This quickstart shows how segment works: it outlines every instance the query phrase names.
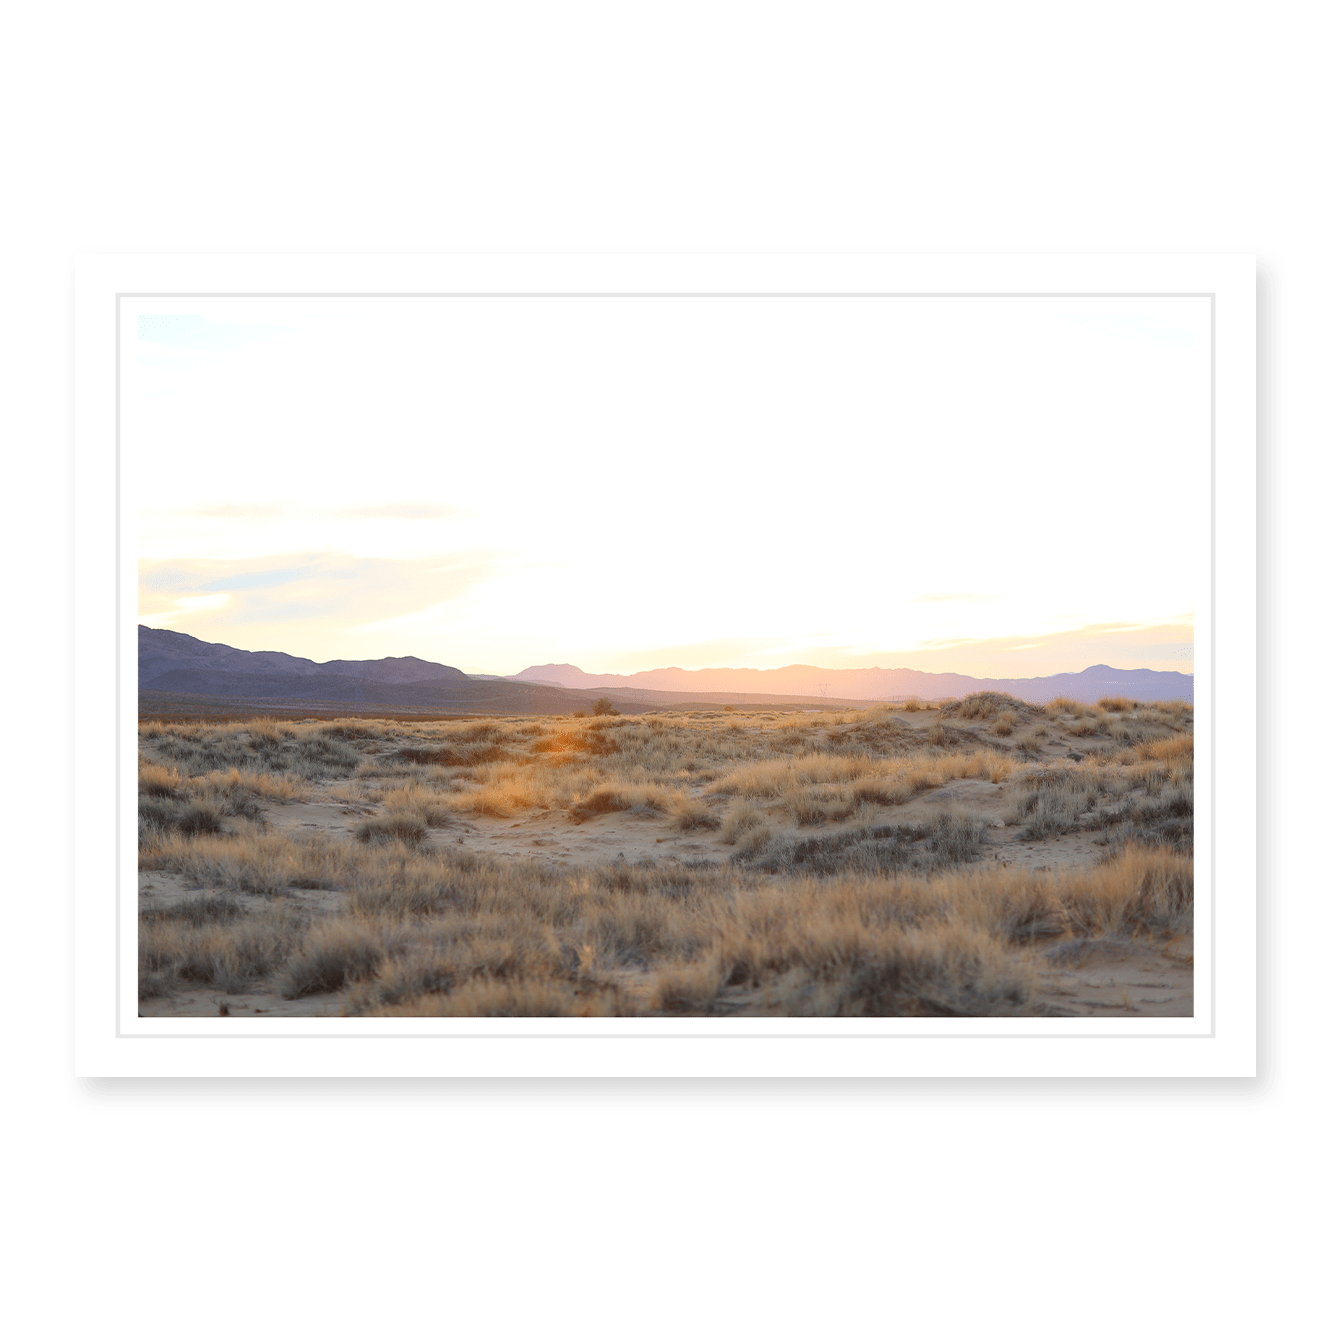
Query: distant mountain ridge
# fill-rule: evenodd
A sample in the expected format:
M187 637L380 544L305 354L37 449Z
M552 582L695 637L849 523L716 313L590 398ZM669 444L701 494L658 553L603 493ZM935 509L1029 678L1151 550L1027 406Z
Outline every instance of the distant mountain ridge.
M1126 670L1104 665L1044 677L996 679L904 669L838 669L793 665L770 670L717 668L692 671L673 667L630 674L589 674L567 663L528 667L510 678L516 681L557 685L572 689L637 689L668 692L727 693L758 696L770 694L816 696L824 689L830 697L864 700L882 700L913 697L931 700L987 690L1007 692L1029 703L1045 703L1060 695L1091 703L1106 695L1120 695L1139 701L1194 700L1194 677L1177 671Z
M222 698L317 699L355 706L479 706L560 712L588 704L583 694L612 690L623 709L636 713L654 704L677 705L663 697L632 697L632 693L723 696L725 701L764 697L867 701L914 697L929 700L988 690L1008 692L1027 702L1044 703L1061 694L1090 703L1110 694L1142 701L1193 698L1193 677L1176 671L1124 670L1100 664L1079 672L1024 679L995 679L903 669L829 669L796 664L771 670L662 668L628 675L589 674L568 663L531 667L514 676L470 676L453 667L412 657L317 662L276 651L247 651L169 630L138 626L138 682L141 690Z
M461 670L411 657L359 661L337 660L321 663L275 651L252 652L220 644L207 643L183 633L138 626L138 686L170 691L213 692L211 687L183 688L184 679L172 680L172 676L188 674L191 682L206 682L212 676L230 692L230 688L257 675L278 677L290 684L299 679L310 681L317 679L356 680L395 685L429 683L460 686L471 682Z

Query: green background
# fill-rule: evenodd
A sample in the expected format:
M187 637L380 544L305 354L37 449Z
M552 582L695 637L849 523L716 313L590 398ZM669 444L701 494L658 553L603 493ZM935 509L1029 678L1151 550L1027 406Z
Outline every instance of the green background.
M1325 362L1326 214L1323 198L1323 36L1304 4L957 5L713 4L278 5L66 7L7 20L7 244L11 612L31 641L62 636L53 569L60 567L60 267L74 246L183 243L732 243L882 245L997 243L1259 243L1285 254L1291 277L1291 591L1318 609L1325 463L1309 426L1309 390ZM1262 1117L1168 1115L1168 1087L1125 1086L1138 1116L766 1115L771 1093L729 1094L733 1115L475 1116L448 1110L492 1103L488 1087L438 1088L441 1116L155 1116L148 1082L141 1116L77 1116L60 1087L60 908L50 848L78 809L57 818L56 684L24 673L10 731L26 765L12 767L8 1213L20 1229L8 1298L22 1326L110 1319L199 1326L370 1323L675 1325L954 1323L973 1318L1102 1325L1303 1319L1322 1185L1323 1057L1312 1046L1317 997L1294 979L1293 1069L1288 1103ZM1325 924L1305 830L1292 840L1297 964ZM1282 487L1270 484L1264 636L1282 642ZM1308 735L1294 741L1290 828L1308 827L1324 803ZM1319 614L1294 626L1291 683L1301 693L1323 633ZM915 1104L907 1083L828 1099L848 1109ZM958 1103L981 1107L995 1088L955 1087ZM1261 687L1278 697L1281 662L1271 655ZM273 1104L261 1084L241 1087L244 1103ZM1264 441L1276 467L1284 440Z

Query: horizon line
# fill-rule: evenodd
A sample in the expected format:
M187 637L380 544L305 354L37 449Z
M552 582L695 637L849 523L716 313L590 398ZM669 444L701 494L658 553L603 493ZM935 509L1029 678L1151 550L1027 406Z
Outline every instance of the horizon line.
M674 665L657 665L629 672L609 670L592 671L566 661L560 662L548 661L543 664L534 664L510 674L481 670L464 670L457 666L448 666L470 676L483 676L503 680L517 680L528 670L568 668L592 678L608 676L629 680L639 675L670 671L691 675L721 671L772 674L785 670L800 669L836 674L871 671L886 672L905 672L936 677L952 676L980 680L1034 680L1081 674L1091 669L1102 668L1128 672L1143 671L1158 674L1175 674L1185 678L1194 678L1194 671L1178 669L1162 670L1147 666L1116 666L1100 661L1074 669L1064 669L1045 674L1019 675L969 674L957 669L928 670L902 665L824 666L795 661L780 666L724 665L689 667ZM352 664L350 657L330 657L324 662L271 648L254 649L234 647L225 642L211 642L174 628L158 628L139 622L136 628L153 632L167 632L209 645L219 646L253 655L268 653L323 664L345 661ZM360 657L365 664L383 660L419 660L427 664L446 665L411 653L404 656Z

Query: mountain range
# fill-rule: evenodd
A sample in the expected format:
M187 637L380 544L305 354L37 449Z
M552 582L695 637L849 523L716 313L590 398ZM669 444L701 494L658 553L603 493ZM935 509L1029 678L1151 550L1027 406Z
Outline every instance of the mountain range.
M401 707L559 714L590 706L599 695L609 695L623 712L639 712L663 705L715 705L767 698L774 703L893 700L912 697L929 700L988 690L1008 692L1030 703L1046 702L1060 694L1090 703L1105 695L1120 695L1136 700L1193 699L1193 676L1174 671L1124 670L1104 665L1039 678L995 679L903 669L832 669L795 665L770 670L665 668L630 674L590 674L570 664L534 665L514 676L466 675L461 669L412 657L318 662L275 651L254 652L204 641L180 632L138 626L138 679L141 692L199 697L310 701L356 709Z
M200 640L181 632L138 626L140 711L158 712L227 710L228 704L264 703L283 710L292 707L344 711L377 710L495 712L559 714L594 705L595 698L570 689L522 681L473 678L456 668L411 657L318 662L275 651L253 652ZM621 711L645 712L647 705L623 703Z
M153 629L140 625L138 632L139 653L138 668L139 686L179 692L177 675L188 673L192 678L203 675L246 676L266 675L290 680L357 679L387 684L431 683L456 686L468 683L468 676L459 669L410 657L359 661L337 660L321 663L275 651L254 652L202 641L186 634L163 629Z
M941 699L986 690L1008 692L1026 702L1043 703L1061 695L1092 703L1105 695L1119 695L1141 701L1193 698L1193 676L1176 671L1126 670L1100 664L1078 672L1031 678L980 678L953 673L931 673L909 669L834 669L797 665L768 670L726 668L691 670L670 667L631 674L590 674L568 663L530 667L509 678L585 690L641 689L655 692L818 697L822 692L831 697L860 700Z

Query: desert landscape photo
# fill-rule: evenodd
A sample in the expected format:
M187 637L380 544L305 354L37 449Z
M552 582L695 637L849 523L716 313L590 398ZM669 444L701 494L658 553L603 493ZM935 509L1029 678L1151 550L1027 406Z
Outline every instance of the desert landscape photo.
M123 431L133 451L138 559L137 965L139 1017L1154 1018L1193 1016L1196 695L1192 665L1204 512L1188 495L1208 444L1205 311L1184 300L785 301L142 299L125 302Z

